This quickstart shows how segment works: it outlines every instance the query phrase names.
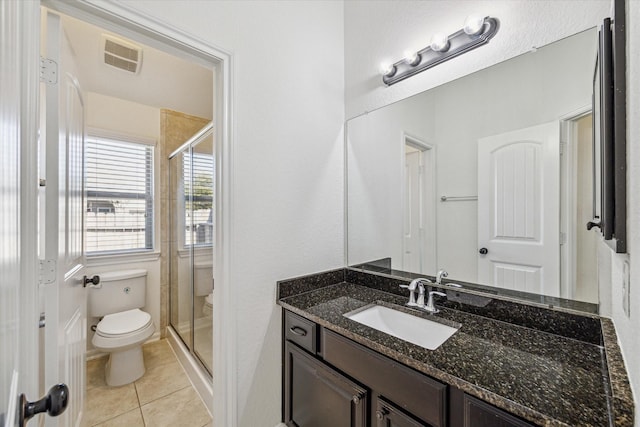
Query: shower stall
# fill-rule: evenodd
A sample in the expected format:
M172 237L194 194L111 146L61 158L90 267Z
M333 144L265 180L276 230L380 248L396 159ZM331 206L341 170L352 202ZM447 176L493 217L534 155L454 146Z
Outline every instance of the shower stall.
M212 374L213 352L213 261L215 257L215 224L214 189L215 172L213 126L209 123L178 149L169 156L170 207L169 306L169 323L191 353L210 374Z

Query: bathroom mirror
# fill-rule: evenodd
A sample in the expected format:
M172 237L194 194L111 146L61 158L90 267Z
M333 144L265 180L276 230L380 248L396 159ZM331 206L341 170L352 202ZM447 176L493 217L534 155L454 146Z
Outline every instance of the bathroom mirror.
M600 237L596 231L587 231L585 226L593 217L593 185L592 106L593 80L599 37L595 28L577 34L435 88L347 121L347 266L403 277L434 276L440 268L449 271L448 280L476 289L556 305L591 311L597 310L598 296L597 271L597 244Z

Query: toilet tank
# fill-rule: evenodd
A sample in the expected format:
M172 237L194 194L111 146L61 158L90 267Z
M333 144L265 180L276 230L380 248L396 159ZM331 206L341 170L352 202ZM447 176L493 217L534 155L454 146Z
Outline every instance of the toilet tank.
M146 286L147 270L141 269L127 270L108 272L100 274L100 282L101 288L88 288L88 312L91 317L99 317L136 308L141 308L145 305L146 299Z
M213 265L211 260L204 261L198 261L194 262L194 292L195 296L206 296L212 292L213 288Z

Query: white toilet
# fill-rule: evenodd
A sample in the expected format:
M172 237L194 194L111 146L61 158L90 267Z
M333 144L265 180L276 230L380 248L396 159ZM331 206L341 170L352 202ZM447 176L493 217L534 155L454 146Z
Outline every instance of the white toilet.
M154 326L150 315L139 309L145 305L146 293L146 281L147 271L142 269L104 273L100 275L100 287L89 288L88 307L89 316L102 317L96 328L92 343L96 349L111 354L105 368L106 382L109 386L118 386L130 383L141 377L145 371L142 349L142 345L154 332Z
M196 297L205 297L203 303L202 310L203 316L212 317L213 291L213 265L211 260L199 261L194 262L194 293Z

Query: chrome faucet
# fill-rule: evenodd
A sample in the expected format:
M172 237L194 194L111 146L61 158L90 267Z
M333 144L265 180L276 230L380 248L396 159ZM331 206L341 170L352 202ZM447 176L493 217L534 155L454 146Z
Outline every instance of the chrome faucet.
M442 284L442 278L445 277L445 278L448 277L448 273L444 269L440 269L437 273L436 278L436 282L434 282L438 285Z
M406 305L408 306L412 306L421 308L425 308L424 297L425 299L425 288L423 283L432 283L429 279L423 278L416 278L408 285L400 285L401 288L409 289L410 292L409 301ZM418 288L418 299L416 303L415 292Z
M434 314L439 312L440 310L435 307L435 305L433 295L437 295L441 296L446 297L446 294L442 292L436 291L430 291L429 293L427 305L423 307L427 312L432 313Z

